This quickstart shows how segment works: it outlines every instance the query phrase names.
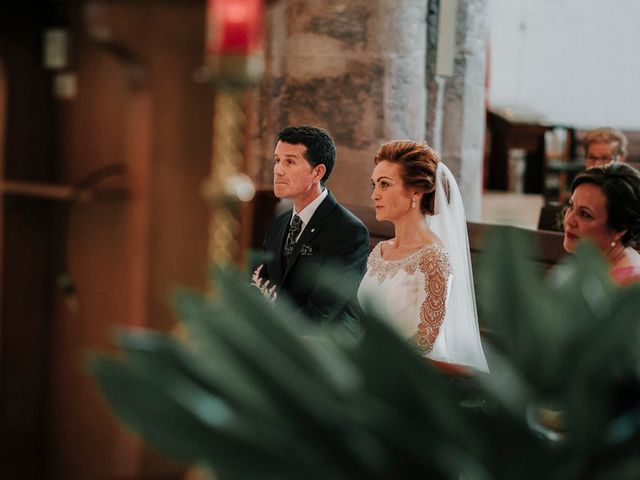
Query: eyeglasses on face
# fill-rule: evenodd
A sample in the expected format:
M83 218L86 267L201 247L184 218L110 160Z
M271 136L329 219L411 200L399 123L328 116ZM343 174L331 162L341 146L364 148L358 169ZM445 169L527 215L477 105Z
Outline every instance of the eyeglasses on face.
M618 159L618 155L607 155L601 156L591 155L587 155L586 158L587 161L592 162L603 163L607 163L615 161Z

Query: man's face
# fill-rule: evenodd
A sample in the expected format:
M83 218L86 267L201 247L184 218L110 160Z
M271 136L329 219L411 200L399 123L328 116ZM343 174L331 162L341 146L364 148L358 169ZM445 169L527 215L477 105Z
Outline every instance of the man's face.
M274 175L274 193L277 198L286 198L292 200L296 204L306 204L307 199L317 194L318 189L318 185L324 174L325 169L324 165L318 165L313 168L304 156L306 150L306 146L299 144L291 144L280 141L276 145L275 152Z
M589 144L585 157L586 163L586 168L588 168L605 165L614 161L618 160L618 154L617 156L618 146L617 142L598 142Z

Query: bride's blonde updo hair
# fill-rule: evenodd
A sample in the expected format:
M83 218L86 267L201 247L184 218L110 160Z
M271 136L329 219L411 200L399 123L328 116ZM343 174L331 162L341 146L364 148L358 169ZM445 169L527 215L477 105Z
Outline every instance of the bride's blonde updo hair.
M421 211L425 214L434 215L434 196L436 177L436 170L440 160L437 154L429 145L409 140L394 140L383 143L379 149L374 159L376 165L383 160L402 165L402 178L405 188L414 189L424 193L420 205Z

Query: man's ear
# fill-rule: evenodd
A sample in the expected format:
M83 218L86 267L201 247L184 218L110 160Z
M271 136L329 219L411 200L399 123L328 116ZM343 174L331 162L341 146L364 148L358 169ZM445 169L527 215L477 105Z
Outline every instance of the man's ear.
M322 180L323 177L326 172L326 166L323 164L319 164L314 167L315 172L314 176L317 178L318 182Z

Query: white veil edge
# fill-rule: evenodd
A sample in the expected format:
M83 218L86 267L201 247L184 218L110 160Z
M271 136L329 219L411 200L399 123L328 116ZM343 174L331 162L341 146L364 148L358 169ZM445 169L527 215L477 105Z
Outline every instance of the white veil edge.
M434 215L426 217L427 224L434 234L438 236L447 250L452 270L452 276L445 317L440 333L443 337L448 358L442 360L471 367L478 370L488 372L488 367L482 346L477 314L473 276L464 204L455 178L446 165L439 161L436 173L436 182L434 208Z

